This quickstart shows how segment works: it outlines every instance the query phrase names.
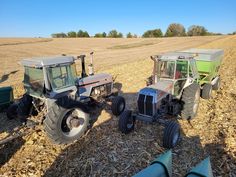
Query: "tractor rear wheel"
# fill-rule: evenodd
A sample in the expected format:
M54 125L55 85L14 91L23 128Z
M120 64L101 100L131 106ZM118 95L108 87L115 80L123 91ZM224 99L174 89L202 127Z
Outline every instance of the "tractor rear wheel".
M11 104L8 108L6 112L7 116L7 118L11 120L12 119L16 118L17 116L17 112L18 104L16 103L12 103L14 104Z
M135 121L135 120L133 116L132 115L132 111L130 110L126 110L120 115L118 124L119 126L119 130L123 133L127 134L131 132L133 129L134 131Z
M207 83L206 85L205 83L201 91L201 97L204 99L210 99L211 98L212 90L212 85Z
M163 147L168 148L168 149L172 148L176 146L180 140L180 125L178 123L171 121L167 123L164 130L163 141Z
M193 84L184 89L181 100L182 101L182 105L181 116L183 119L187 119L188 120L192 119L196 116L198 109L200 98L200 87L197 83L193 83Z
M44 121L44 127L47 134L52 141L57 144L65 144L70 143L78 139L85 133L88 128L89 124L89 114L83 111L82 109L74 107L75 108L65 108L56 104L53 104L50 108L45 120Z
M213 90L218 90L220 87L220 78L219 76L216 82L212 87Z
M112 105L111 107L113 115L118 116L124 111L126 103L125 105L125 99L121 96L116 96L112 101Z

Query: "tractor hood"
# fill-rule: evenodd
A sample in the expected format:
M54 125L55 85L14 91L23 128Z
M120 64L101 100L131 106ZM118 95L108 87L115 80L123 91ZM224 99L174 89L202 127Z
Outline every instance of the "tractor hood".
M166 97L167 95L172 93L173 83L173 81L161 80L156 83L157 84L149 85L149 86L142 89L139 92L137 103L138 103L138 110L140 114L149 116L153 116L157 113L157 109L158 111L162 99Z
M78 78L76 82L76 84L78 87L79 95L82 97L90 97L92 92L93 88L95 88L99 87L103 85L107 85L107 87L106 87L108 92L111 92L113 85L113 80L111 75L102 73L100 74L98 74L82 78Z
M92 76L90 76L83 78L79 78L77 79L76 84L80 86L92 85L96 86L98 83L98 85L103 84L110 83L108 82L113 82L112 77L111 75L103 73L99 73L101 74L96 74Z
M150 85L142 89L141 89L139 93L142 94L146 95L150 95L154 96L157 100L162 99L162 97L168 94L171 94L172 92L173 85L173 81L165 80L161 80L156 83L157 84Z

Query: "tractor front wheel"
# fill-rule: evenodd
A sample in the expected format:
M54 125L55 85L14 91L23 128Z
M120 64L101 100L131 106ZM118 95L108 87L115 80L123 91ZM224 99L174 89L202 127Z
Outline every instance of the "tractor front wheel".
M126 110L120 115L118 124L119 126L119 130L123 133L127 134L131 132L133 129L134 131L135 121L135 120L133 116L132 115L132 111L130 110Z
M113 115L118 116L124 111L126 103L125 104L125 99L121 96L116 96L112 101L112 105L111 107Z
M168 149L173 148L177 145L180 140L180 125L178 123L171 121L167 123L164 130L163 143L163 147L168 148Z
M59 106L57 104L53 104L49 110L48 114L46 115L46 119L44 120L44 124L45 130L47 134L52 141L57 144L65 144L70 143L80 138L86 131L89 125L89 114L85 112L78 108L70 108L70 109Z

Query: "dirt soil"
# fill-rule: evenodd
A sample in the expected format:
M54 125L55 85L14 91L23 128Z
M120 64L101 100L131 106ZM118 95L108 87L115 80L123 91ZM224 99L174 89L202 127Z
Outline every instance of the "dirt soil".
M4 64L0 66L1 77L0 86L13 85L15 89L14 93L16 98L20 97L24 92L21 83L23 76L23 69L16 63L26 57L54 55L64 53L77 55L83 53L88 54L91 50L95 51L95 68L97 72L107 72L116 77L116 87L120 89L122 94L126 99L128 109L135 109L136 105L137 91L145 86L145 80L151 73L153 64L148 56L168 51L194 47L203 48L219 48L224 49L224 59L220 71L222 81L220 90L213 92L213 98L209 100L201 100L197 117L190 122L183 120L178 120L182 128L182 141L173 151L173 176L182 176L203 159L210 156L214 176L236 176L236 53L236 36L215 36L213 37L198 37L147 39L56 39L46 42L24 43L24 38L22 44L11 41L11 45L0 45L0 61ZM121 134L118 130L117 126L118 119L112 115L108 106L104 106L104 109L97 112L98 120L90 130L83 137L73 144L59 146L52 144L46 136L42 125L38 125L33 131L26 129L29 133L10 142L0 146L0 176L75 176L88 177L113 176L117 177L133 175L150 164L157 156L166 151L162 146L162 130L160 126L147 124L139 122L136 124L135 131L127 135ZM18 120L7 120L5 113L0 113L0 139L5 137L20 124Z

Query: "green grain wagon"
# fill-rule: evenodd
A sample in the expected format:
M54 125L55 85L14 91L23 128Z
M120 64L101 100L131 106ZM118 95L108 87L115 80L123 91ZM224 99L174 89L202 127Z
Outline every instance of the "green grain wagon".
M220 67L223 57L224 52L220 49L187 49L189 50L184 50L179 52L184 53L193 54L196 61L197 68L199 75L199 86L200 84L202 91L202 95L201 93L202 98L209 99L211 95L212 90L218 90L220 86L220 78L219 71Z

